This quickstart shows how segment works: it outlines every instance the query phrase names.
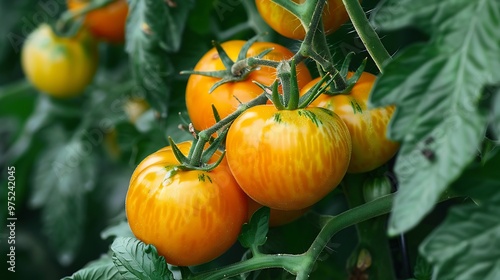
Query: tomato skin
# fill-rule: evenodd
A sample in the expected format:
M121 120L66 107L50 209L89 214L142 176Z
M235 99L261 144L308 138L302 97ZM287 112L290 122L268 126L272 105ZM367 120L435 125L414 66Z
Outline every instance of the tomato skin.
M274 209L270 209L269 226L272 227L276 227L290 223L301 217L305 213L310 209L305 207L305 209L293 210L287 211ZM262 205L248 197L248 220L249 222L251 217L260 207L261 209Z
M343 95L332 96L325 94L320 95L310 106L316 106L326 108L331 110L341 117L349 129L352 140L352 153L351 160L348 171L350 173L361 173L370 171L382 165L392 158L399 148L399 143L387 139L387 127L395 108L394 106L368 109L367 104L370 92L376 79L376 76L364 71L360 78L349 94ZM305 92L321 79L317 78L301 89L301 94L305 94ZM353 75L349 72L348 77Z
M128 11L128 5L126 0L117 0L104 7L90 12L86 15L85 24L91 31L94 36L100 39L113 43L122 43L125 39L125 28ZM78 10L89 4L89 0L67 0L67 5L69 10L74 11Z
M80 30L78 34L70 38L57 36L49 25L42 24L29 35L22 48L21 61L22 67L25 74L28 79L36 88L54 97L61 98L65 98L74 97L82 94L84 89L91 81L96 71L98 62L98 51L96 43L89 33L84 29Z
M235 120L229 129L226 141L226 154L229 166L236 180L245 193L258 203L271 208L281 210L294 210L303 209L312 205L321 199L338 185L345 174L349 163L351 148L350 136L346 126L341 119L330 111L322 108L314 108L278 111L273 105L260 105L248 109Z
M305 31L300 21L297 17L281 6L269 0L256 0L256 5L260 15L271 28L283 36L291 39L302 40L305 38ZM343 24L348 20L348 15L343 3L342 0L329 0L324 8L322 18L325 34L330 34L337 30ZM292 0L296 3L300 4L305 2L307 0Z
M191 171L174 171L172 167L179 164L172 152L171 147L165 147L145 158L137 167L132 175L126 199L126 214L132 231L137 238L148 244L153 244L168 263L181 266L197 265L211 260L219 256L235 243L241 228L247 217L247 202L245 194L240 189L232 176L225 160L216 168L209 172L195 170ZM184 142L177 145L186 154L193 143ZM222 155L217 151L214 160Z
M211 105L214 104L221 118L225 117L236 110L240 103L245 103L253 99L262 93L262 89L251 81L256 81L269 86L276 80L276 71L273 67L262 66L259 70L252 71L244 81L226 83L218 87L210 94L209 89L221 79L218 78L208 77L200 75L192 75L189 77L186 89L186 104L189 116L195 129L199 130L203 130L210 127L215 124L215 120ZM249 49L247 56L254 56L269 48L275 49L263 58L278 61L290 58L294 55L290 50L278 44L267 42L256 42ZM207 71L224 70L225 68L216 51L213 47L198 62L194 69L197 71ZM238 39L221 43L222 47L233 61L237 58L239 52L246 42ZM310 73L305 64L301 63L297 65L297 72L299 87L304 86L312 79Z

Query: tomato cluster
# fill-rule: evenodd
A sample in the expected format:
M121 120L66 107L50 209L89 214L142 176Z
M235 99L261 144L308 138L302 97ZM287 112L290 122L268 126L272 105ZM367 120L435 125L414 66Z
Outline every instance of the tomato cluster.
M117 43L124 41L126 19L128 12L128 5L126 0L117 0L105 6L85 13L84 25L75 34L67 35L62 35L49 25L44 23L39 26L29 35L22 48L22 67L27 78L38 90L56 98L69 98L81 95L86 87L92 80L97 69L98 59L97 38L108 42ZM68 13L75 13L89 5L89 0L67 0Z
M127 219L133 232L140 240L154 245L167 262L177 265L196 265L213 259L222 254L236 241L241 227L261 206L270 207L270 226L279 226L297 219L338 186L346 174L371 171L386 163L397 152L398 144L386 139L386 128L395 107L371 109L367 105L368 96L377 77L364 71L349 92L331 96L323 84L326 78L312 79L308 67L303 63L290 63L295 54L283 46L270 42L247 42L239 40L231 40L215 46L198 61L187 82L185 98L195 140L163 148L144 159L137 167L132 176L126 200ZM330 33L346 21L347 16L341 0L328 1L323 17L326 31ZM283 8L269 1L256 1L257 7L272 27L268 13L284 15ZM277 27L277 31L290 38L303 39L304 31L291 14L279 21L284 24L297 23L291 35L283 32L290 29ZM208 159L205 155L215 145L225 148L225 154L217 152ZM298 97L306 95L318 97L308 104ZM275 102L260 102L260 96L266 96ZM209 148L200 144L214 140ZM257 68L250 62L259 60ZM345 79L351 78L353 74L349 73ZM213 165L217 158L222 160Z

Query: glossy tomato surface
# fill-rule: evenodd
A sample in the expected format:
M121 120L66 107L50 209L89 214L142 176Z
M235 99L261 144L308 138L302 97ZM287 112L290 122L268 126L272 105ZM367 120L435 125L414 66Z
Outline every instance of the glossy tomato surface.
M94 36L103 40L115 43L120 43L124 41L125 35L125 28L128 11L128 5L126 0L117 0L99 9L89 12L85 17L85 24L91 31ZM67 5L69 10L76 11L84 7L89 4L90 0L67 0Z
M305 30L302 24L298 18L283 7L269 0L256 0L256 5L259 13L269 26L274 30L280 34L291 39L302 40L305 38ZM324 8L322 18L324 29L326 34L334 33L338 28L347 21L348 15L343 4L342 0L328 0L326 5ZM292 0L296 3L300 4L305 2L307 0Z
M238 186L231 173L225 160L216 168L209 172L195 170L189 171L184 171L176 169L178 162L174 156L170 147L165 147L145 158L136 168L132 176L126 198L126 213L131 230L137 238L148 244L152 244L157 248L160 255L164 256L167 262L174 265L183 266L197 265L211 260L221 255L235 243L241 228L247 217L247 198ZM191 146L192 142L184 142L177 145L186 155ZM214 160L221 156L221 153L215 153Z
M348 166L351 152L351 142L348 129L341 119L330 111L322 108L315 108L279 111L272 105L260 105L248 109L235 120L229 130L226 141L226 151L228 163L235 178L245 193L258 203L274 209L285 210L297 210L306 208L317 202L337 186L345 174Z
M387 139L387 126L396 107L392 106L369 109L367 103L370 92L376 79L376 76L365 71L349 94L343 95L332 96L325 94L320 95L310 106L316 106L326 108L331 110L341 117L349 129L352 140L352 154L348 172L353 173L360 173L370 171L382 165L391 159L395 154L399 147L399 143ZM303 95L310 88L320 80L317 78L300 90ZM350 72L349 77L353 75Z
M55 34L50 26L46 24L42 24L29 35L23 45L21 56L21 60L23 71L30 82L39 90L57 98L67 98L77 96L83 93L84 89L91 81L96 71L98 62L98 52L96 43L89 33L85 29L81 29L74 37L59 37Z
M225 117L236 110L240 103L245 103L255 98L263 92L261 88L251 81L256 81L265 85L270 85L276 80L276 71L274 67L262 66L257 70L252 71L244 81L232 82L224 84L218 87L210 94L209 89L221 79L199 75L190 75L186 89L186 104L189 116L196 130L202 130L210 127L215 124L215 120L212 108L212 103L216 108L221 118ZM256 55L272 47L273 51L266 55L264 59L279 61L290 58L294 55L290 50L278 44L267 42L256 42L250 48L247 54L247 57ZM214 47L204 55L198 62L194 69L197 71L205 71L224 70L225 68ZM234 62L237 58L238 54L246 41L234 40L220 44ZM297 72L299 87L305 86L311 79L311 75L305 64L301 63L297 67Z

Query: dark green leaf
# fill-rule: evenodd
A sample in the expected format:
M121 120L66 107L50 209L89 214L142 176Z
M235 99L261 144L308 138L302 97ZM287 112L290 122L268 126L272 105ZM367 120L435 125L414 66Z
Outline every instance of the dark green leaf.
M120 274L114 264L111 257L108 255L102 255L99 259L91 262L81 269L73 274L72 276L63 278L65 280L98 280L102 279L111 280L122 280L124 279Z
M238 239L242 246L246 248L256 247L262 245L266 242L269 225L269 217L270 209L267 207L262 207L254 213L251 218L249 223L245 223L242 228L242 231Z
M111 246L113 253L112 259L118 270L124 279L128 279L135 280L139 279L150 280L156 280L160 279L173 280L173 274L169 271L166 263L164 257L159 256L155 247L151 245L147 245L140 241L134 238L117 237Z
M432 278L432 267L422 256L418 255L417 258L414 270L414 275L416 280L431 280Z
M467 280L472 279L493 280L500 279L500 196L497 191L496 196L491 198L480 205L466 205L458 206L452 210L441 226L434 231L422 244L420 248L420 252L434 267L434 279L447 280Z
M144 0L129 0L129 13L127 23L127 42L126 49L131 58L131 66L133 75L138 87L139 91L144 92L149 104L159 112L164 119L167 115L168 107L168 102L170 91L169 83L174 70L170 59L165 51L176 51L180 43L179 39L181 35L184 24L180 25L176 20L185 19L182 14L187 13L189 1L177 1L179 8L169 7L166 1Z
M391 138L403 142L394 168L401 186L394 203L394 210L391 216L389 232L394 235L408 230L417 224L434 206L442 192L457 178L474 158L484 136L487 123L487 115L480 101L483 96L483 90L486 85L498 83L500 79L493 74L500 66L500 60L495 59L500 51L500 35L497 31L500 27L500 3L495 0L470 1L466 0L439 2L425 0L417 4L413 1L389 1L379 13L379 17L390 12L395 7L409 13L398 20L387 17L377 20L382 28L395 28L414 23L416 19L422 20L416 25L433 36L429 43L415 45L401 52L394 60L385 67L383 74L377 81L370 101L376 106L395 104L397 108L392 120L388 133Z
M500 90L497 90L494 97L493 98L492 115L491 126L492 124L492 129L495 134L496 140L500 139Z
M70 264L81 246L84 234L87 204L85 195L94 188L96 176L96 166L95 157L92 151L92 145L88 142L76 139L71 141L64 142L69 138L57 127L45 132L53 139L58 139L47 150L42 153L35 164L35 168L32 180L34 187L30 202L32 206L42 208L43 229L58 254L59 260L62 264Z
M496 153L493 157L484 162L476 162L467 169L461 175L452 186L453 190L462 195L472 197L475 201L479 201L487 200L498 192L498 186L500 186L500 173L498 169L500 165L500 154Z

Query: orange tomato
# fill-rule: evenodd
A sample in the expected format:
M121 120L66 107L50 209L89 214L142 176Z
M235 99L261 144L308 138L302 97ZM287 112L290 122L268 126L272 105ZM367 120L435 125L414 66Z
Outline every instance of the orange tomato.
M360 173L370 171L382 165L392 158L399 148L399 144L387 138L387 126L396 107L392 106L371 109L367 108L367 103L370 92L377 77L365 71L349 94L332 96L325 94L320 95L310 106L314 106L326 108L331 110L342 118L349 129L352 141L352 154L348 172L353 173ZM300 90L302 95L321 79L317 78ZM353 75L349 72L348 77Z
M309 207L325 196L339 184L346 172L349 162L351 151L351 141L347 127L341 119L330 111L322 108L311 108L279 111L272 105L260 105L248 109L235 119L228 132L226 142L226 155L229 166L237 182L247 195L257 202L272 209L287 210L297 210Z
M291 39L302 40L305 38L305 30L297 17L281 6L269 0L256 0L256 5L260 15L271 28L280 34ZM348 15L342 0L328 0L324 8L322 18L324 29L326 34L332 33L348 20ZM307 0L292 0L296 3L301 4Z
M161 149L145 158L136 168L131 178L126 198L126 213L131 230L137 238L148 244L153 244L168 263L180 266L186 266L197 265L211 260L221 255L236 242L242 226L247 219L247 198L235 181L224 158L219 166L209 172L194 170L187 171L176 168L178 163L170 146ZM184 142L177 145L186 155L193 142ZM214 156L212 162L222 155L219 151Z
M117 0L101 8L87 13L85 19L85 24L91 31L95 37L114 43L120 43L124 41L125 37L125 28L128 11L128 5L126 0ZM67 6L70 11L75 11L87 6L90 0L67 0Z
M244 103L253 99L262 93L262 89L251 81L256 81L265 85L270 86L276 79L276 69L267 66L263 66L251 72L245 80L234 82L226 83L218 87L210 94L209 89L221 79L199 75L192 75L189 77L186 89L186 104L189 116L195 129L199 130L203 130L210 127L215 124L215 120L212 109L212 103L216 108L221 118L225 117L236 110L240 103ZM267 42L256 42L250 48L247 54L247 57L256 55L269 48L274 49L263 58L268 60L279 61L291 58L293 54L290 50L278 44ZM195 66L194 70L199 71L207 71L224 70L225 68L217 52L214 47L204 55ZM222 47L233 61L237 59L238 54L246 41L234 40L221 44ZM297 65L297 74L299 87L305 86L311 79L311 75L305 64L301 63Z

